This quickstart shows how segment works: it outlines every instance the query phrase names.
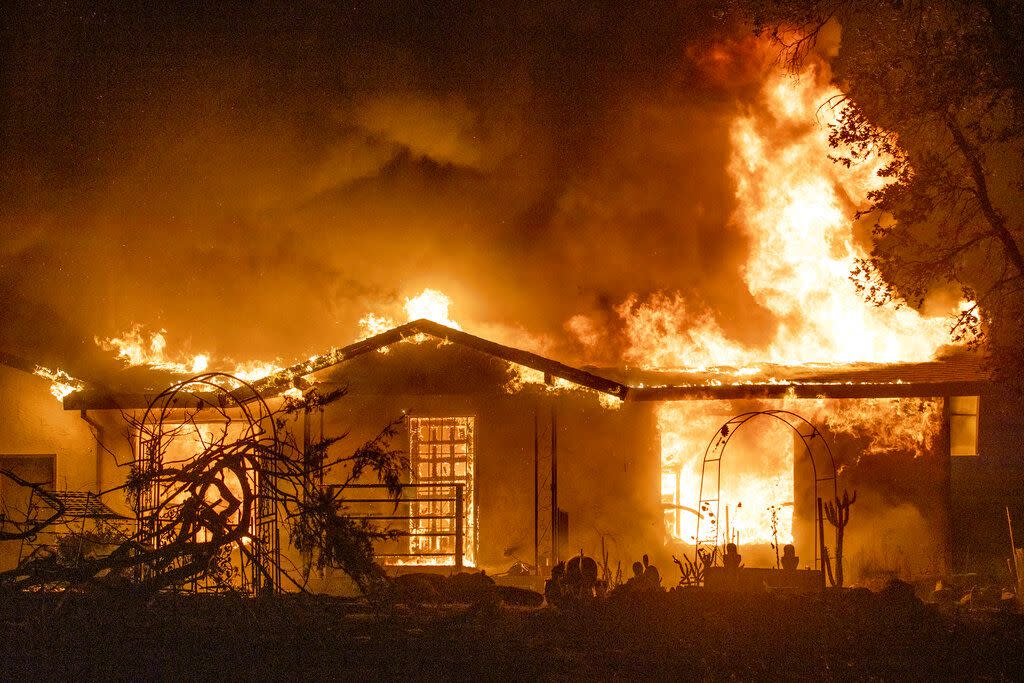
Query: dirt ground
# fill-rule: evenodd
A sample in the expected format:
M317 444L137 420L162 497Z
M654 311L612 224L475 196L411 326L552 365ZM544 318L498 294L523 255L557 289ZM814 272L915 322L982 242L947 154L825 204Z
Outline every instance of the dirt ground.
M797 597L767 595L734 597L694 590L660 594L632 595L566 610L511 608L490 603L473 606L372 608L364 602L328 597L290 596L253 600L235 596L160 596L148 600L125 594L0 595L0 624L3 647L0 675L4 680L45 679L113 680L376 679L799 679L1012 679L1024 677L1024 616L1009 612L945 611L921 603L906 593L876 594L864 592Z

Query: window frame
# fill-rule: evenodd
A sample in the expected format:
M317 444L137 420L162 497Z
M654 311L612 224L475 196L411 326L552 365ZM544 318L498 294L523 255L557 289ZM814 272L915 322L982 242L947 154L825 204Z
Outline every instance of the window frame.
M946 398L946 411L949 428L949 457L954 458L963 458L980 457L980 427L981 395L955 395L951 395ZM960 452L964 449L956 448L954 433L960 430L955 425L959 421L955 418L973 418L973 446L969 452ZM974 399L974 407L973 412L965 412L961 409L954 409L955 399Z
M479 525L477 501L477 415L467 413L444 413L436 411L408 415L409 457L409 482L433 484L434 481L423 481L418 471L419 455L417 448L421 443L419 435L420 422L468 420L467 455L467 475L456 475L453 462L452 474L445 477L431 477L438 482L436 486L414 487L407 499L410 503L408 552L415 553L415 537L414 528L426 529L432 533L439 524L433 523L415 525L419 514L424 514L420 504L415 502L418 497L440 497L446 494L435 489L451 487L459 483L464 484L463 517L464 521L463 546L463 562L468 566L475 566L478 547L478 533ZM454 551L454 537L444 537ZM444 443L429 438L427 444ZM452 439L454 456L454 446L463 441ZM426 552L438 552L439 548L431 548ZM423 559L430 560L432 556L422 555ZM436 514L436 511L428 510L426 514ZM430 503L435 506L445 503ZM429 520L436 523L442 520Z

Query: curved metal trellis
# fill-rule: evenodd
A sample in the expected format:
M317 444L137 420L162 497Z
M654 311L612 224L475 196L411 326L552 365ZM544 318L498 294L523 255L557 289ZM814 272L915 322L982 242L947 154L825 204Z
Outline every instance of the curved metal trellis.
M246 475L254 502L251 512L238 522L246 526L246 548L239 544L239 575L242 589L256 594L266 588L273 590L280 586L280 545L277 515L276 487L267 477L273 477L275 458L279 456L280 443L277 423L267 403L251 384L227 373L213 372L196 376L167 388L150 401L139 424L137 466L143 472L159 472L165 465L164 458L169 443L188 426L198 429L195 413L204 408L216 410L226 431L229 425L241 424L240 432L231 440L237 443L259 443L259 451L246 455L259 464ZM159 547L165 540L159 530L166 527L159 517L167 492L162 490L159 482L155 481L139 493L135 507L139 527ZM178 412L185 406L199 406L193 413L182 418ZM248 389L247 400L239 399L237 391Z
M719 540L719 531L721 464L727 445L738 430L756 417L767 416L783 422L800 438L812 469L814 480L814 499L817 500L819 484L831 482L833 496L837 496L836 469L833 455L826 439L816 426L798 414L785 410L766 410L748 412L732 417L721 426L706 448L702 465L700 490L698 508L702 513L710 511L713 504L714 511L707 538L701 538L701 520L704 514L698 514L695 541L695 552L704 547L717 548ZM705 488L708 466L714 464L714 491L706 496ZM820 569L821 553L819 534L814 533L815 567ZM816 524L822 523L815 511Z

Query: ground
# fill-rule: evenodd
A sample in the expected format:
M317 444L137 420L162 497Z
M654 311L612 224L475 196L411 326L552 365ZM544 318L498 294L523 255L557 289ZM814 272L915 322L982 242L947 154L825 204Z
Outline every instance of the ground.
M730 599L698 590L627 597L564 611L504 607L496 605L374 608L361 601L311 596L291 596L253 600L235 596L159 596L147 599L119 593L92 594L2 595L0 609L3 649L0 679L168 680L311 679L613 679L827 678L832 679L1013 679L1024 674L1024 618L1012 612L939 610L904 594L853 593L806 597L759 596Z

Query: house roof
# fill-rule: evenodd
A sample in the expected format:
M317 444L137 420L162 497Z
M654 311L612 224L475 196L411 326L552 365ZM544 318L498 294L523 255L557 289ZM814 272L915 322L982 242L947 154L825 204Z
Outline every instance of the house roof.
M980 393L991 380L991 372L983 355L958 349L933 361L914 363L871 363L782 365L760 364L744 368L716 368L674 372L635 370L622 371L611 369L603 371L606 375L629 385L631 400L655 400L777 398L792 395L801 398L827 397L832 398L920 397L948 395L971 395Z
M560 378L578 386L632 401L781 398L788 395L802 397L855 398L960 395L979 394L991 378L982 355L961 351L935 361L919 363L816 365L786 366L763 364L753 368L718 368L695 370L663 371L611 368L576 368L525 350L510 347L422 318L346 346L307 359L270 376L233 392L235 399L243 402L259 395L272 396L303 383L308 376L421 334L468 348L544 373L546 378ZM63 400L67 410L104 409L139 409L148 407L161 390L133 390L113 391L90 389L72 393ZM202 402L223 404L225 396L185 394L171 407L188 407ZM184 377L164 375L164 387Z
M0 350L0 365L6 366L15 369L32 374L36 367L36 365L18 356Z
M337 348L295 364L275 374L252 383L253 390L261 395L268 396L276 395L301 382L301 379L366 354L419 335L426 335L448 343L458 344L485 354L541 372L548 376L565 380L579 386L615 396L624 400L629 388L623 384L581 369L573 367L528 351L507 346L425 319L419 319L341 348ZM71 394L64 399L64 408L70 410L147 408L160 391L98 391L89 389ZM181 397L181 408L200 401L216 404L225 397L199 395ZM254 397L253 391L244 387L233 392L237 400L244 401Z

